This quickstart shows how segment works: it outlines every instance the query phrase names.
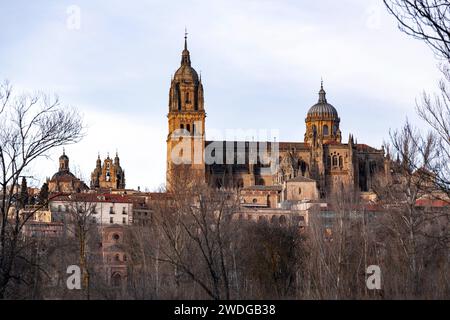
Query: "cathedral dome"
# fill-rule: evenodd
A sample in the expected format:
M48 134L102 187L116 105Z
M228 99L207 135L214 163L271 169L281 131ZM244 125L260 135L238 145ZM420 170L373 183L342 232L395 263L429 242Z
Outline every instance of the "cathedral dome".
M333 117L337 118L338 117L338 113L334 106L333 106L327 102L326 97L326 93L324 89L323 88L323 83L319 92L319 99L318 103L314 105L309 109L308 113L308 117L323 117L321 116L329 117Z

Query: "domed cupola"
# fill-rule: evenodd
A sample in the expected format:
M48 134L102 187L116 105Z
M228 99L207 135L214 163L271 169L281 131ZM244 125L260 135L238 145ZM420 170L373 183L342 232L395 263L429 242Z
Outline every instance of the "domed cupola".
M327 101L326 97L326 93L323 87L323 81L322 81L319 93L319 101L308 110L306 121L305 119L306 125L305 142L313 144L318 139L322 140L324 144L335 142L341 142L341 133L339 127L340 120L336 108Z
M323 83L322 82L321 87L321 88L319 92L319 98L318 103L317 103L309 109L308 113L308 117L333 118L338 118L338 114L336 109L332 105L327 102L325 89L324 91L323 87Z
M184 50L182 51L181 64L180 66L173 76L169 96L169 107L170 111L194 111L203 110L203 87L201 81L201 79L196 71L191 65L190 53L187 47L187 33L185 33Z

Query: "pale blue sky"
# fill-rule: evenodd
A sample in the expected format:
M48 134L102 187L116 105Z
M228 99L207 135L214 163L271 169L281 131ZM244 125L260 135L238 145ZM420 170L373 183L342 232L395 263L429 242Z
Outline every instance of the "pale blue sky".
M188 43L193 67L202 72L207 116L207 138L212 129L224 132L228 129L278 129L283 141L303 141L306 110L317 101L320 79L324 78L328 101L336 107L341 117L341 128L345 142L350 132L361 142L379 148L388 137L389 128L397 128L406 117L416 122L415 101L424 89L433 91L439 78L435 59L427 46L399 32L392 17L387 14L381 1L342 0L296 1L266 0L188 1L113 0L95 1L9 1L1 0L0 5L0 79L9 79L17 90L40 90L58 94L63 102L81 109L89 128L88 135L80 144L66 148L73 170L80 171L87 183L99 151L103 157L108 151L112 154L118 149L127 179L127 187L155 189L164 182L167 128L168 94L171 76L179 65L185 25L189 33ZM41 182L56 171L59 149L50 160L43 160L31 168ZM72 4L80 8L80 28L71 29L72 15L67 11Z

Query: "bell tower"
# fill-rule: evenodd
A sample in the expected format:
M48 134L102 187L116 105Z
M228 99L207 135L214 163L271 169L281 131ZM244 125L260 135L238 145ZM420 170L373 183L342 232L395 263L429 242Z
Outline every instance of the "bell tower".
M167 143L167 161L166 184L167 188L170 188L171 180L177 175L174 171L178 170L189 171L189 175L194 175L201 178L204 182L205 176L204 151L205 143L205 122L206 114L204 108L204 104L203 87L201 79L195 70L191 65L190 53L187 47L187 32L185 32L184 47L182 54L180 66L172 78L169 94L168 132Z

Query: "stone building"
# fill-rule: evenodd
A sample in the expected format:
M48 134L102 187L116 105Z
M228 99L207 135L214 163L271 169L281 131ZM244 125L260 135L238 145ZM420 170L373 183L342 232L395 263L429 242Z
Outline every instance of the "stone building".
M125 172L122 168L120 164L120 160L117 151L114 160L111 159L108 154L107 158L102 163L99 155L96 162L96 166L94 170L91 175L91 189L125 189Z
M322 198L344 188L350 188L364 192L370 190L376 177L386 178L389 173L387 160L383 149L377 149L364 144L358 144L350 134L347 143L342 143L342 133L340 127L340 120L337 109L328 102L322 81L318 101L306 113L304 142L244 141L205 141L205 114L203 86L200 78L191 64L190 53L187 48L186 36L182 54L181 65L173 77L169 93L169 111L168 115L169 131L167 141L167 186L170 191L170 183L176 176L176 167L188 167L192 177L197 176L214 186L240 189L255 186L281 186L286 182L298 177L302 177L313 180L317 183L318 195ZM312 196L316 196L312 191Z
M87 185L82 181L76 177L73 173L70 172L69 163L69 157L65 154L64 150L59 159L59 170L53 175L51 179L47 180L49 191L51 193L78 193L89 189Z

